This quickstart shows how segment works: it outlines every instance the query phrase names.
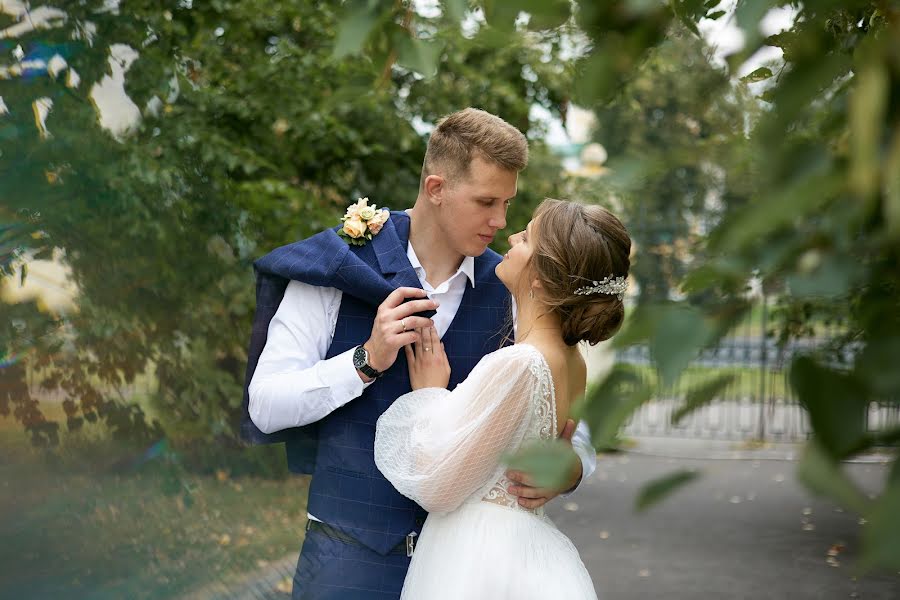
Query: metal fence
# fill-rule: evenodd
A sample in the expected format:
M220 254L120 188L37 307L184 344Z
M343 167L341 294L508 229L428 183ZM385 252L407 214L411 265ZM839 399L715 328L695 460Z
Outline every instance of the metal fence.
M651 436L740 441L749 440L795 442L807 440L812 432L807 414L794 395L789 384L787 368L794 356L824 348L837 330L826 327L818 328L814 337L796 339L782 346L765 333L768 306L761 300L760 308L752 312L748 320L735 329L735 334L725 337L714 347L703 350L690 365L676 384L643 406L632 417L623 432L628 436ZM733 380L712 403L687 416L677 424L672 423L672 414L683 404L685 392L701 382L722 374L733 374ZM880 431L900 425L900 403L872 402L862 416L867 431ZM658 379L646 346L634 346L616 352L615 361L635 366L646 382L654 384ZM851 351L844 349L843 362L852 358Z

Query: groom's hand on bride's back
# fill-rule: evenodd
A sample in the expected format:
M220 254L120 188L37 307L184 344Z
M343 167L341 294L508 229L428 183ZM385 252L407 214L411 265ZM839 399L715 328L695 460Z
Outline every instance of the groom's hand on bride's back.
M567 493L573 490L581 480L583 465L576 453L572 450L571 466L565 482L559 489L534 486L534 478L529 473L519 470L507 470L506 477L513 483L507 489L508 493L518 496L519 505L525 508L534 509L542 506L562 493ZM558 438L566 442L571 446L571 440L576 428L575 420L568 419Z
M420 312L436 310L438 302L427 298L426 293L422 288L402 287L393 291L378 308L370 337L363 345L369 354L369 366L382 372L390 368L396 360L400 348L420 340L419 330L433 326L433 320L415 314Z

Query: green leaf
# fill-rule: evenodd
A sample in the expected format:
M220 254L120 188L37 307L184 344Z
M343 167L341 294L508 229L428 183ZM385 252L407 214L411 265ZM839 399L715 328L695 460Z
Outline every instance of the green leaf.
M887 233L895 240L900 239L900 127L896 127L890 149L884 165L884 197L882 210L886 226Z
M678 408L672 415L671 420L672 424L677 424L687 415L701 407L713 401L719 393L731 383L735 376L735 373L721 375L703 383L693 388L687 392L684 405Z
M639 511L644 511L656 504L675 491L679 489L699 476L698 471L688 470L682 470L657 479L647 484L642 488L636 501L636 509Z
M800 401L808 412L813 430L825 450L835 459L844 458L860 447L865 437L865 414L868 404L868 390L863 381L849 373L838 371L821 365L809 356L799 356L793 360L789 374L791 385L796 391Z
M580 61L576 66L577 75L575 79L574 90L575 101L584 106L593 106L611 97L618 91L620 82L620 70L623 65L632 65L634 61L623 48L625 41L620 35L610 32L605 42L592 53Z
M749 58L766 45L763 39L759 35L751 37L752 39L748 38L743 48L725 57L725 60L731 74L736 75L739 70L746 62Z
M554 29L561 26L567 22L571 15L571 2L568 0L544 0L528 3L529 7L525 9L531 17L528 23L528 28L532 30L545 30Z
M775 99L775 91L773 88L769 88L760 94L758 97L761 100L768 103L774 103Z
M865 276L865 269L856 262L854 258L842 253L831 252L821 257L820 251L811 251L816 253L817 257L815 267L807 272L801 271L792 273L787 279L792 294L798 298L811 297L838 297L852 291L855 281Z
M455 21L462 21L468 8L468 0L445 0L442 2L445 11L449 18Z
M672 385L703 346L707 345L714 331L705 318L697 310L680 307L666 312L659 322L650 344L650 351L659 368L663 385Z
M527 13L529 17L528 28L534 30L543 30L556 28L565 23L571 15L571 0L484 0L483 5L485 18L490 25L505 30L513 30L516 19L520 13Z
M767 79L773 76L772 70L767 67L760 67L747 75L741 78L741 81L745 83L753 83Z
M695 35L699 35L699 30L696 23L705 13L704 0L672 0L671 3L672 10L682 23L686 27Z
M377 6L367 2L356 2L347 12L340 22L333 51L333 56L338 59L353 54L359 53L371 33L380 20L380 16L377 10Z
M735 263L724 259L716 261L711 261L696 268L689 272L682 280L680 288L683 293L689 294L703 292L724 284L744 284L748 278L748 272Z
M436 75L443 46L441 42L426 41L411 37L405 30L393 32L392 39L394 46L397 51L397 63L403 67L419 73L425 77L431 77Z
M862 532L863 553L861 559L861 563L864 568L882 567L893 570L900 569L900 510L900 481L894 480L889 484L884 492L878 499L867 517L868 523Z
M830 497L841 505L858 513L863 514L869 506L869 500L856 486L850 479L840 465L821 444L821 440L813 440L806 445L797 470L798 477L808 488L817 493Z
M573 468L578 459L569 443L560 440L556 440L550 443L538 443L526 445L513 455L505 458L509 468L526 472L532 477L538 487L560 488L566 483Z
M512 31L514 28L515 20L522 9L519 2L504 0L483 0L483 6L484 16L488 24L501 30Z
M726 11L721 10L717 10L709 13L705 16L706 19L713 20L717 20L723 16L727 14Z
M743 31L745 39L745 45L749 47L757 44L761 38L761 33L759 27L760 22L773 3L773 0L739 0L735 10L735 16L738 27Z
M618 432L630 417L632 413L651 398L651 390L644 382L636 370L629 365L617 364L600 384L591 386L582 400L575 404L572 409L572 419L583 419L588 423L592 436L592 442L595 448L608 448L616 446Z
M701 349L713 340L716 330L711 321L695 308L683 305L672 304L640 306L631 317L625 328L614 339L613 347L623 347L646 340L653 360L660 372L662 386L668 386L674 383L682 372Z
M877 187L879 179L881 136L885 125L884 121L889 91L889 76L883 63L871 60L858 74L856 84L850 99L850 107L849 122L851 134L851 187L863 198L869 197Z
M626 16L629 19L650 19L660 12L661 3L657 0L625 0L624 2L614 3L609 2L605 3L599 3L594 0L581 0L581 9L584 10L584 6L588 4L613 4L612 11L607 8L607 13L615 11Z
M842 174L824 160L815 166L812 172L800 174L791 182L770 195L760 198L738 210L721 226L711 236L710 245L712 249L725 253L735 251L762 238L768 238L774 231L791 224L798 218L818 211L827 202L832 199L835 192L843 182Z
M809 50L798 50L798 61L791 64L779 79L778 85L773 87L774 92L773 99L776 107L761 133L771 143L776 144L772 149L785 160L796 162L794 157L786 155L783 151L792 149L790 145L781 145L785 138L785 128L789 128L798 120L805 120L812 106L823 101L833 93L844 102L846 93L853 85L855 81L851 76L855 65L847 53L839 52L824 53L812 61L808 56Z

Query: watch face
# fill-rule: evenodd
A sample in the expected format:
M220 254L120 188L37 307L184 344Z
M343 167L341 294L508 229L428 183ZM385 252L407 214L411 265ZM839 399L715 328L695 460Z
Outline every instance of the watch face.
M367 360L367 352L362 346L358 346L353 355L353 363L356 369L360 369L366 366Z

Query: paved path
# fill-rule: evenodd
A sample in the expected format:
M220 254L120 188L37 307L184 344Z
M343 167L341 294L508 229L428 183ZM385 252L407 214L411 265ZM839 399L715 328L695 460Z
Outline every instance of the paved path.
M886 573L854 578L854 559L859 549L857 516L843 512L828 500L811 497L795 480L796 463L775 458L738 460L718 458L686 459L630 453L600 458L597 474L570 500L554 502L547 511L561 529L573 539L593 577L600 598L609 600L682 599L784 599L797 600L859 598L878 600L900 600L900 573ZM675 470L694 467L706 474L641 516L633 512L634 500L643 483ZM878 489L888 470L881 462L848 465L854 478L870 493ZM838 554L829 560L829 550L834 547Z
M663 439L642 439L630 453L600 457L597 472L573 498L553 501L547 511L562 531L574 541L594 581L601 600L830 600L835 599L900 600L900 573L882 573L855 578L854 561L859 549L859 518L843 511L829 501L812 497L795 480L797 445L782 444L753 450L734 444ZM211 589L192 598L289 599L289 581L296 558L289 556L232 589ZM682 468L698 468L704 475L641 516L632 510L639 489L647 481ZM870 493L878 490L888 471L880 456L870 456L848 466L853 477Z

